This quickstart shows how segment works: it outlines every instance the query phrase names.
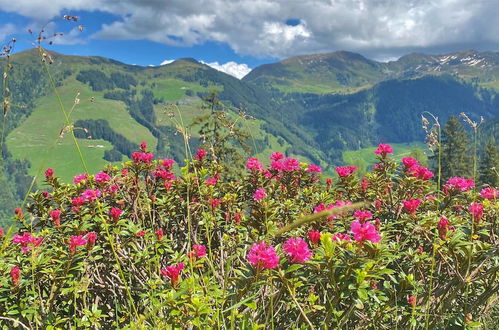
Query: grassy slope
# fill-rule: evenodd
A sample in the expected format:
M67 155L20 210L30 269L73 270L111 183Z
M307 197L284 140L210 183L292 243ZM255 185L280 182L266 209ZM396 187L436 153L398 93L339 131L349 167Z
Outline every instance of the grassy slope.
M65 181L70 179L76 174L84 171L72 139L69 134L64 134L62 139L56 144L60 131L65 125L65 121L57 100L56 96L52 94L41 98L37 103L37 107L30 117L7 137L7 144L14 157L20 159L25 158L30 160L32 164L30 175L36 175L39 167L43 164L43 168L52 167ZM101 93L91 91L89 87L73 79L69 79L63 87L57 88L67 113L69 112L74 103L75 96L80 92L80 101L70 116L70 122L74 122L79 119L103 119L108 120L111 127L117 132L125 136L133 142L138 143L146 140L152 148L158 143L148 130L132 119L122 102L103 99ZM113 148L109 142L100 140L79 140L83 157L91 173L101 168L107 162L103 159L104 151ZM91 145L102 145L104 148L90 148ZM94 96L94 102L89 101Z

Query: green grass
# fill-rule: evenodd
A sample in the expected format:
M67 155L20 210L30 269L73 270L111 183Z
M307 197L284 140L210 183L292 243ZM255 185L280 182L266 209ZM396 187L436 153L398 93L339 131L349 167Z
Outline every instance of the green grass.
M373 146L356 150L352 150L343 152L342 156L345 163L357 166L364 169L375 164L378 161L374 152L378 146ZM388 143L393 147L394 151L394 155L392 156L395 160L400 161L404 157L410 156L413 149L416 148L422 149L423 151L427 152L426 144L422 143ZM420 159L420 161L425 162L425 159Z
M220 86L214 85L210 85L206 87L201 86L197 83L192 83L172 78L162 79L158 81L155 81L155 86L152 90L156 98L161 98L166 101L171 102L177 102L186 96L185 92L188 90L195 92L207 92L213 90L220 91L224 89Z
M81 162L69 133L65 133L63 139L54 147L53 152L49 152L50 148L54 144L62 129L66 126L64 118L55 95L51 94L41 98L33 112L22 124L9 134L6 140L9 150L15 158L30 160L31 164L30 175L36 175L40 164L44 164L44 168L51 167L65 180L71 179L75 174L83 172ZM147 141L151 149L155 148L157 141L147 129L136 122L129 114L122 102L102 98L102 93L94 92L87 86L73 80L58 89L67 112L69 112L74 103L75 98L78 92L80 101L70 116L70 123L80 119L103 119L108 121L112 129L138 144L142 141ZM113 148L109 142L100 140L80 140L82 152L90 172L100 169L107 161L103 160L104 151ZM89 148L88 145L102 145L104 148ZM94 96L94 102L89 100Z

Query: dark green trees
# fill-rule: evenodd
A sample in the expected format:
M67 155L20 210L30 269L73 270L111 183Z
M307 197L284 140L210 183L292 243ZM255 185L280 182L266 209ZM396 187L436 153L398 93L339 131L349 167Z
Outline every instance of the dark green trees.
M454 116L450 116L442 132L442 178L445 182L448 178L457 176L464 177L473 177L473 159L470 152L472 148L472 146L467 133L462 123Z
M499 168L499 149L493 138L490 138L487 143L482 155L479 168L479 179L480 183L489 185L495 187L499 187L499 174L498 176Z

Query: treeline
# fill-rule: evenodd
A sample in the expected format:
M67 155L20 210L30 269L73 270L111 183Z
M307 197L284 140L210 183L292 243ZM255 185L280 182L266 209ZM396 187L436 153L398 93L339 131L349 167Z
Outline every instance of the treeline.
M114 72L108 77L104 72L97 70L91 69L89 70L81 70L76 77L77 80L85 84L89 84L93 91L102 91L108 89L120 88L125 90L129 90L131 86L137 86L137 81L132 75L118 72Z
M114 131L109 125L107 120L100 119L96 120L79 120L74 123L75 128L74 133L77 138L83 138L102 139L111 142L113 146L113 150L105 151L104 159L111 162L122 160L122 155L129 156L135 151L138 150L139 146L132 142L122 135Z

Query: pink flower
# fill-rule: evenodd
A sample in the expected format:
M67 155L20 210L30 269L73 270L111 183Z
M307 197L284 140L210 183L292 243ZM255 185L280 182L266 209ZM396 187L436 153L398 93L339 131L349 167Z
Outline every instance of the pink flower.
M480 191L480 195L485 199L494 199L498 197L499 195L499 190L496 189L492 187L487 187L489 188L485 188Z
M132 158L136 164L141 163L150 164L152 161L154 157L154 154L150 153L140 152L135 152L133 153L132 154Z
M145 236L145 232L144 230L139 230L141 231L137 231L135 234L136 237L143 237Z
M103 183L108 182L111 178L107 173L100 171L102 172L100 172L94 176L95 181L99 183Z
M97 233L93 232L88 232L86 236L87 242L87 246L88 248L92 248L95 244L97 237Z
M159 241L161 241L164 235L163 229L159 228L155 233L158 240Z
M277 171L279 172L284 170L285 169L285 165L283 161L279 160L275 160L277 161L272 161L270 165L272 169Z
M174 287L178 284L179 280L179 276L180 272L184 269L184 263L180 263L174 266L167 266L166 269L164 268L161 269L161 273L164 277L168 277Z
M478 223L482 218L483 217L484 205L480 203L471 203L469 207L469 211L470 213L473 217L476 223L477 222Z
M252 266L258 269L261 267L268 269L273 269L278 267L279 261L280 259L275 250L272 246L268 246L265 242L260 242L262 243L257 243L253 244L248 253L246 257Z
M322 172L322 168L319 166L313 164L309 164L308 167L307 172L312 173L320 173Z
M21 235L17 234L14 235L12 242L15 244L19 244L22 248L22 252L25 253L29 252L32 246L36 246L35 247L40 245L43 239L43 237L35 237L30 234L32 233L25 232Z
M434 175L433 172L432 172L425 167L423 166L417 165L413 165L409 170L409 172L411 172L413 176L425 181L429 180L430 179L435 176Z
M211 199L211 205L212 209L215 209L222 204L222 200L218 199Z
M14 213L18 219L21 219L23 216L23 212L21 208L18 207L14 209Z
M118 185L114 184L106 188L106 190L109 194L113 195L114 194L118 191L119 187Z
M205 157L207 155L207 151L203 149L198 149L196 152L196 154L194 158L198 161L202 161Z
M320 230L313 230L308 232L308 237L314 247L317 247L320 239L321 235L319 231Z
M101 191L98 189L87 189L82 193L81 197L83 197L85 201L93 201L97 199L97 198L101 196Z
M379 144L378 148L374 151L374 153L382 156L383 157L384 157L388 154L393 154L393 149L390 145L386 144Z
M172 159L164 159L162 160L162 164L166 169L170 170L173 166L173 164L176 162Z
M267 196L266 192L264 188L258 188L255 193L254 192L253 198L255 201L259 201L263 199Z
M473 179L468 179L460 177L453 177L448 180L446 186L445 184L444 189L447 191L452 188L464 192L469 190L473 188L475 184Z
M218 180L217 178L207 178L205 181L206 186L215 186L217 184Z
M365 193L366 192L368 187L369 187L369 180L365 177L363 177L361 181L361 185L362 191Z
M408 302L411 306L415 307L417 303L416 300L416 298L415 297L411 295L412 296L408 296L407 298Z
M48 168L45 172L45 176L47 180L48 180L52 179L54 174L54 170L52 168Z
M73 181L74 184L77 184L81 182L82 181L87 180L88 176L87 174L83 173L84 174L75 175Z
M437 226L440 238L445 239L449 228L450 223L448 219L442 216Z
M189 252L188 256L192 259L194 258L198 258L198 259L202 258L206 256L206 247L203 245L196 244L192 246L192 248L193 250Z
M303 263L309 260L312 254L309 249L307 243L300 237L295 238L290 238L283 244L283 249L290 259L290 263Z
M403 159L402 157L402 162L406 169L409 169L419 164L417 159L416 159L412 157L404 157Z
M58 209L56 209L52 211L51 210L50 214L49 214L53 221L55 226L58 227L60 226L60 221L61 211Z
M418 207L422 201L419 199L413 199L411 200L403 200L403 207L406 212L411 215L415 215Z
M76 235L78 236L71 236L70 239L69 247L71 254L74 254L76 252L76 248L79 246L82 246L87 244L87 240L82 237L84 236L80 235Z
M363 223L367 220L372 219L372 213L366 210L358 210L354 212L354 217L358 219L361 223Z
M140 149L144 152L146 152L147 146L147 142L143 141L142 141L140 145Z
M337 233L332 237L332 241L339 242L347 242L351 241L350 235L341 233Z
M354 173L354 171L358 168L355 166L339 166L341 167L336 167L336 169L335 169L339 177L342 178L346 177Z
M263 169L263 165L259 160L258 158L248 158L247 160L246 167L248 170L253 171L260 171Z
M0 227L0 237L3 237L5 235L4 230L4 229Z
M270 159L276 161L278 161L284 158L284 155L280 152L275 152L271 154Z
M11 267L10 273L12 284L14 287L18 286L20 279L21 272L19 267L15 266Z
M114 207L112 207L109 212L109 214L114 222L117 222L123 211L121 209Z
M286 158L284 161L284 171L291 172L298 170L300 168L300 164L298 160L294 158Z
M354 236L354 238L357 242L370 241L374 243L378 243L381 238L376 230L374 225L368 222L362 223L356 219L351 225L351 232Z

